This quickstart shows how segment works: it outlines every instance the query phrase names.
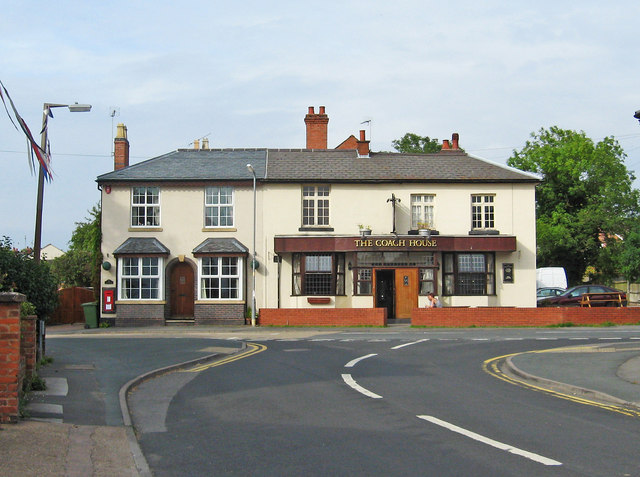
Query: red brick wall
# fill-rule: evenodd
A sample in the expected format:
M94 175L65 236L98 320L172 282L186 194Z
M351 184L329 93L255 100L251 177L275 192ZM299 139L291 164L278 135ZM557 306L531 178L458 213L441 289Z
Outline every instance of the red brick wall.
M557 307L529 308L485 307L472 308L460 307L445 307L434 309L421 308L413 310L411 320L412 326L470 327L468 326L546 326L571 323L577 325L586 325L607 323L624 324L640 324L640 307L625 307L567 308Z
M385 326L387 322L386 308L320 308L308 309L304 308L288 309L283 308L279 309L262 308L259 312L259 318L258 323L262 326L381 326Z

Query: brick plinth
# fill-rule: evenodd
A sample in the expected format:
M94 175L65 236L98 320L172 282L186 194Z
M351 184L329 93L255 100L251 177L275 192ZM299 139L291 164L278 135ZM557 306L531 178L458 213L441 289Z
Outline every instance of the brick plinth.
M161 326L165 325L165 305L161 303L139 304L132 304L118 303L118 314L115 320L116 326L121 327Z
M246 310L243 303L239 304L196 304L194 308L194 319L196 325L241 325L245 323L244 315Z

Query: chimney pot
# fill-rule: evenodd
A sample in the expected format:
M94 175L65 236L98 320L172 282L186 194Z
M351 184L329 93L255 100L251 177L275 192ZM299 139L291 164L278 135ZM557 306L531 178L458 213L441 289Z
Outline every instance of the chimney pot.
M440 150L448 150L450 149L450 145L449 140L445 139L444 141L443 139L442 149Z
M127 130L126 126L122 123L120 123L117 125L117 129L116 138L127 138Z
M312 115L316 112L314 110L314 106L309 106L308 109L308 114Z
M202 148L205 149L209 149L209 139L207 138L203 138L202 141Z
M456 150L459 149L459 134L457 133L453 133L452 136L452 149Z
M324 113L325 115L325 106L320 106L319 109L319 114L323 115Z
M195 150L199 150L200 146L199 140L197 139L195 139L193 143L194 144L194 148Z

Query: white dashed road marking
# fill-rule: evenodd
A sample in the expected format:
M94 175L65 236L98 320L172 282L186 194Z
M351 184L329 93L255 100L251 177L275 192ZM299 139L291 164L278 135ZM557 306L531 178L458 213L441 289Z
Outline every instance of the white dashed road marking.
M546 457L517 448L507 444L502 443L444 421L443 421L432 416L422 415L418 415L417 417L442 427L480 442L511 453L518 455L547 466L557 466L562 465L562 463Z

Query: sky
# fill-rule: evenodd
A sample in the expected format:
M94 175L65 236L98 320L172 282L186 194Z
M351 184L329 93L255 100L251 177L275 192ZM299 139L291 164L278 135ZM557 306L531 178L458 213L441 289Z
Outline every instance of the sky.
M84 221L100 199L95 177L113 170L113 138L118 122L127 125L132 164L179 149L191 147L195 139L208 138L212 148L305 148L304 118L309 106L325 106L329 119L329 148L335 147L350 135L365 129L373 151L392 151L392 141L409 132L441 140L459 132L461 146L472 155L501 164L524 146L531 133L554 126L583 132L595 141L613 135L627 154L625 165L640 177L640 124L632 116L640 107L640 44L637 38L640 3L635 0L605 1L488 1L375 0L307 2L293 1L114 1L106 2L1 0L0 78L39 143L43 103L90 103L93 107L90 113L71 113L67 108L54 108L48 131L52 154L53 180L44 187L42 245L52 244L65 251L77 222ZM38 177L30 171L25 136L14 128L5 112L0 112L0 237L7 235L18 249L33 245Z

